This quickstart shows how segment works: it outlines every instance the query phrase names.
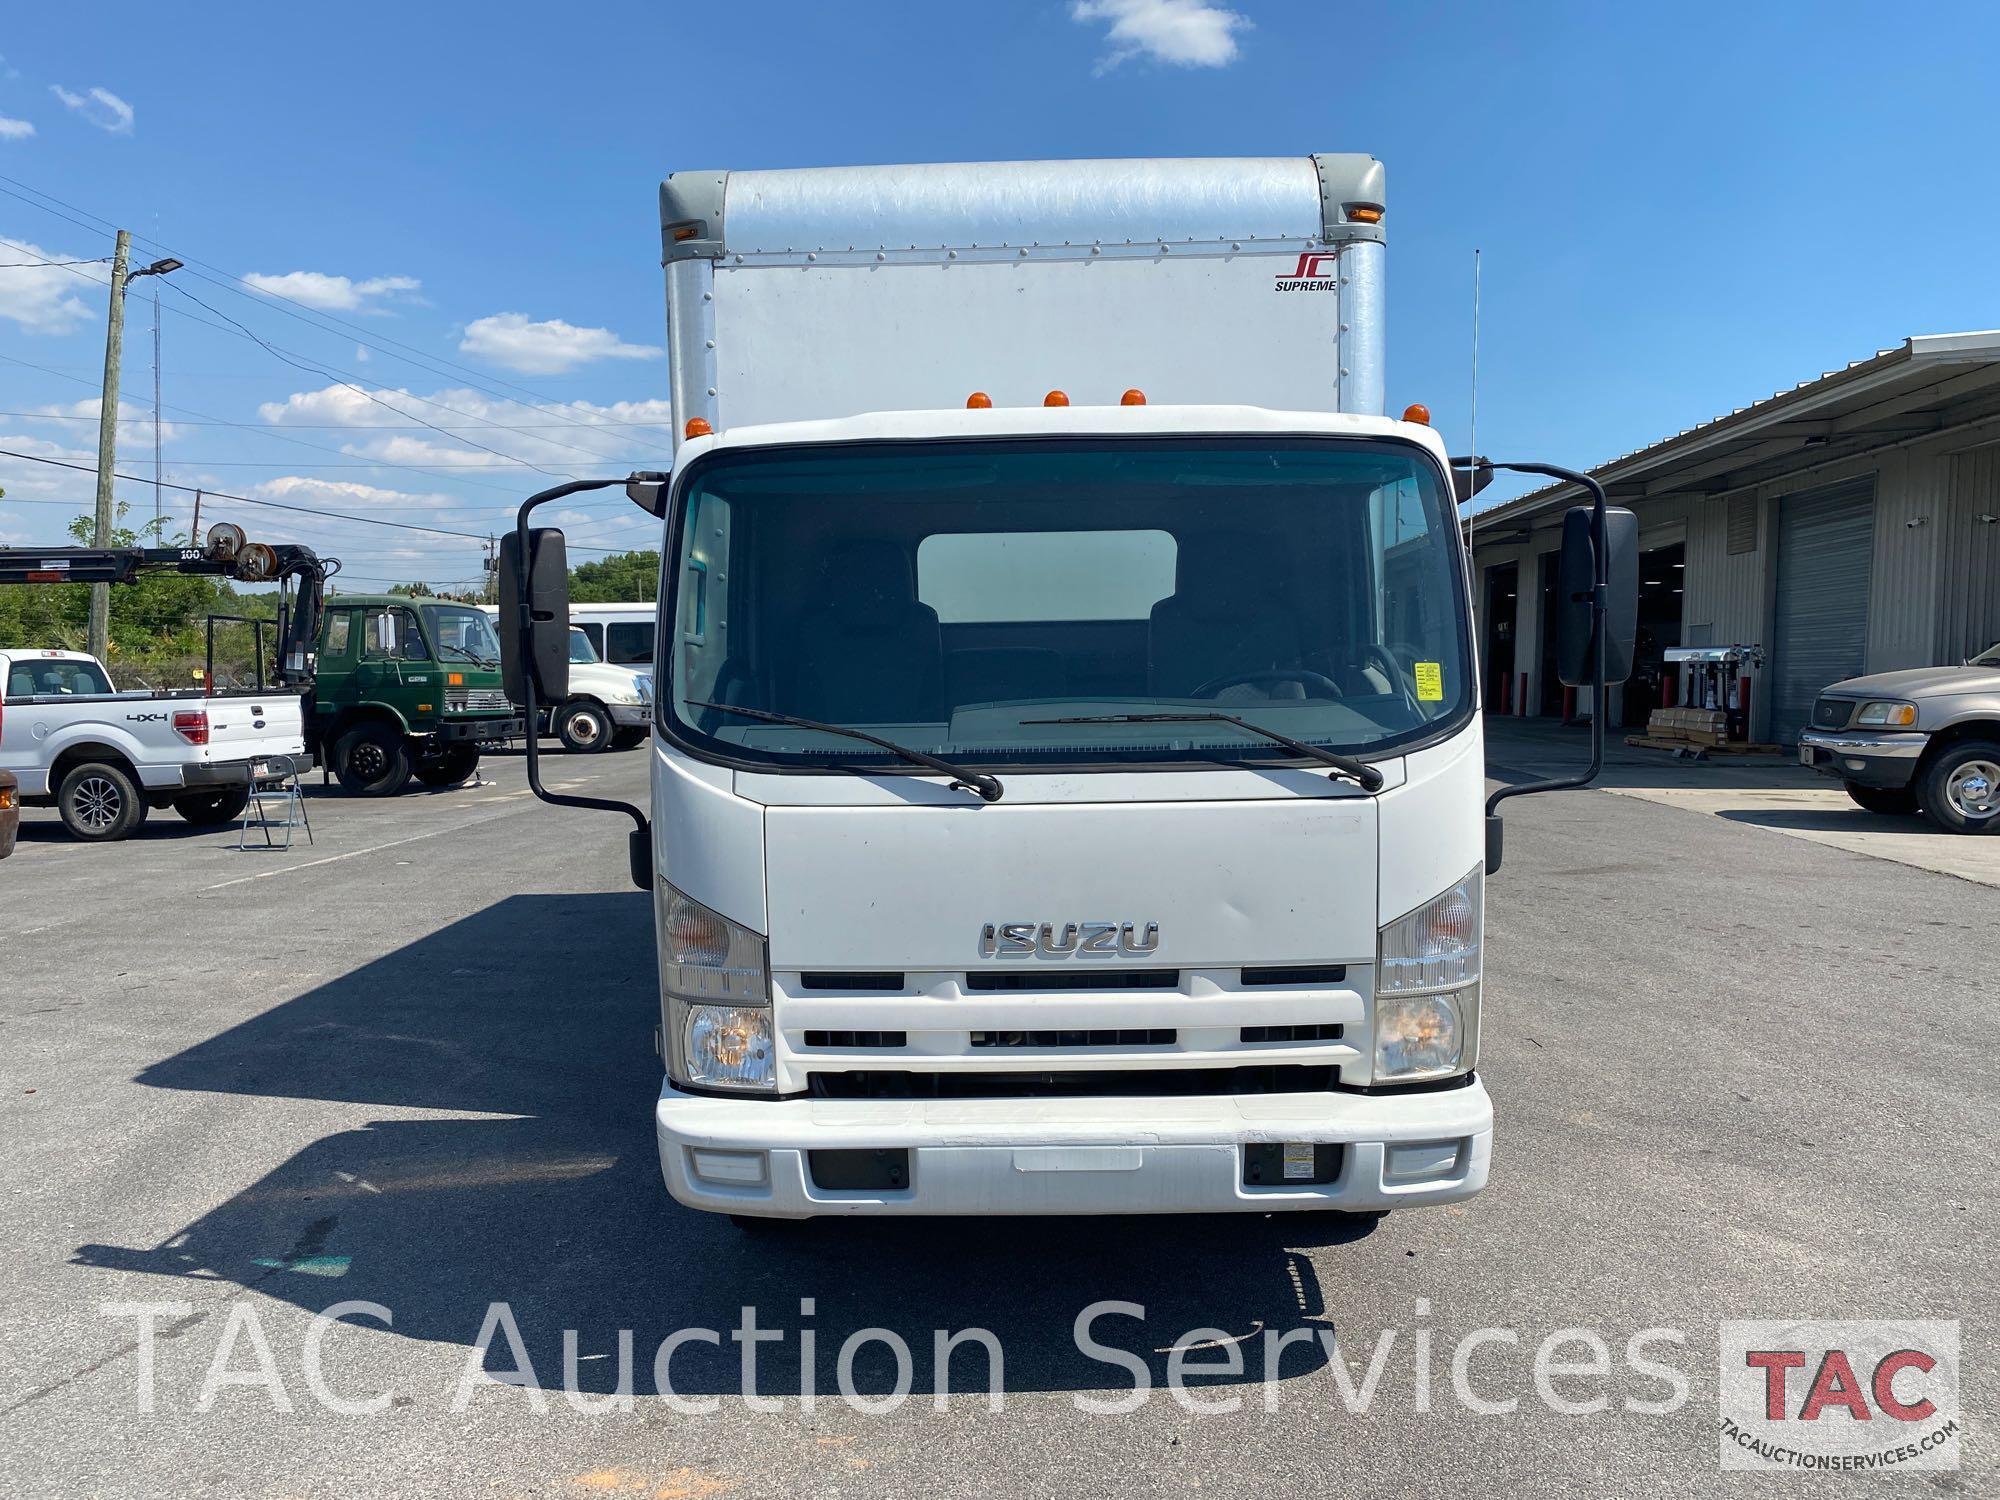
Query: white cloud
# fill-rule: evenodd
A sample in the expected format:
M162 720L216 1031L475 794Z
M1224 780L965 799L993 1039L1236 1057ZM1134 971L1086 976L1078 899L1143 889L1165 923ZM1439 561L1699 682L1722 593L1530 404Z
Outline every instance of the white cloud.
M93 309L76 294L94 277L74 275L75 270L88 270L55 265L20 265L16 262L76 260L77 256L48 250L10 236L8 245L0 247L0 257L11 264L0 276L0 319L11 321L29 333L55 335L70 333L79 323L95 316Z
M459 350L515 371L532 374L562 374L588 363L605 359L650 359L662 356L660 348L625 343L608 329L576 327L558 319L532 322L525 314L508 312L477 319L467 326Z
M352 455L416 467L499 463L494 454L458 444L475 443L529 463L565 472L609 465L657 466L670 446L671 408L667 399L653 399L597 404L582 401L541 403L495 399L468 388L448 388L420 396L404 389L374 388L367 394L348 385L333 385L260 405L259 418L274 425L355 428L357 437L342 448ZM415 417L446 430L441 434L416 426Z
M1201 0L1072 0L1071 18L1079 23L1108 22L1108 51L1097 68L1102 73L1135 56L1183 67L1222 67L1235 60L1239 53L1236 33L1251 28L1251 19L1237 11Z
M50 499L71 498L87 509L94 492L94 474L71 468L0 456L0 487L10 499ZM0 436L0 448L35 457L56 459L94 469L96 458L95 448L74 447L36 436L11 434ZM51 513L60 518L51 522L42 538L45 545L57 536L69 518L60 512Z
M405 276L382 276L356 281L344 276L311 271L294 271L280 274L248 273L241 279L255 290L282 297L315 309L329 311L380 311L382 301L401 298L418 291L421 285L418 279Z
M412 514L460 504L441 494L414 493L353 482L292 475L261 481L247 491L252 497L321 508L351 511L386 511Z
M99 417L102 403L100 397L90 397L66 404L52 404L36 407L30 419L43 418L62 422L65 431L83 430L85 423L76 419L84 419L93 424ZM143 427L143 436L150 438L152 423L152 410L121 399L118 408L120 427ZM161 442L172 441L182 435L182 428L163 418L160 425ZM133 433L121 433L121 440L130 441Z
M0 140L20 140L32 137L36 134L34 125L28 121L20 119L0 116Z
M93 125L111 134L130 135L133 131L135 112L131 105L115 94L99 86L90 87L85 94L77 94L60 85L51 85L51 92L61 103Z

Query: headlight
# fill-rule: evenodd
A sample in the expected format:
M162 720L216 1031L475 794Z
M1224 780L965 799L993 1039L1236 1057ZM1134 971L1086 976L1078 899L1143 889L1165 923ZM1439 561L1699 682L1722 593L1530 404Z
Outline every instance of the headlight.
M1917 709L1915 704L1896 700L1867 702L1863 705L1855 721L1857 725L1883 727L1911 727L1916 723Z
M1375 995L1375 1078L1376 1082L1408 1081L1445 1076L1469 1069L1476 1061L1483 920L1483 869L1476 869L1433 900L1379 929Z
M766 939L660 881L658 895L660 985L667 1000L668 1066L675 1083L768 1093L777 1087Z

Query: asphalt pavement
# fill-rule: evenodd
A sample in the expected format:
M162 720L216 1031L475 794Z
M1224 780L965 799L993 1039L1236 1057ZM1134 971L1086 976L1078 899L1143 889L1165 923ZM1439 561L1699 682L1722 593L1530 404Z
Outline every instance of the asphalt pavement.
M1511 802L1505 870L1490 882L1483 1072L1499 1113L1491 1187L1469 1205L1364 1220L1293 1217L1111 1221L823 1222L756 1235L674 1205L660 1186L651 1121L656 1007L650 908L626 880L623 820L534 802L512 756L487 761L491 784L376 803L313 793L314 843L251 851L162 815L125 846L77 847L36 811L0 877L0 1494L10 1496L1000 1496L1060 1494L1679 1496L2000 1492L1993 1434L2000 949L1991 887L1627 795L1568 793ZM1965 1468L1936 1476L1722 1474L1717 1459L1718 1323L1732 1318L1960 1319L1964 1344ZM842 1343L874 1328L911 1350L910 1398L870 1415L836 1395ZM547 762L579 790L644 798L646 752ZM1561 1329L1600 1337L1608 1367L1535 1379L1535 1351ZM890 1343L871 1337L848 1357L857 1399L888 1405L899 1381ZM936 1335L987 1329L1002 1351L995 1412L979 1343L955 1349L938 1410ZM741 1394L743 1310L783 1338L757 1345L764 1410ZM1165 1388L1176 1343L1196 1344L1185 1399L1236 1409L1189 1411ZM637 1397L618 1400L621 1331L630 1331ZM342 1301L376 1306L317 1335L313 1316ZM674 1402L655 1393L654 1354L677 1333L668 1355ZM1079 1348L1075 1320L1107 1301L1091 1331L1105 1353ZM1135 1377L1150 1389L1121 1414L1079 1406L1133 1394ZM1592 1363L1587 1337L1557 1346L1557 1361Z

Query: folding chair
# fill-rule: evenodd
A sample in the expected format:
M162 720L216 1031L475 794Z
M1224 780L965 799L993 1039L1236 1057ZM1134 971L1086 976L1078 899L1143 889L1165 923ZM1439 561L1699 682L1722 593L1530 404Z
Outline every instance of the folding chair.
M262 831L267 847L290 849L295 827L304 827L310 845L315 842L299 782L296 764L290 756L274 756L264 763L264 777L253 776L250 796L239 831L239 849L247 848L247 833L253 825ZM273 827L282 828L286 834L282 844L273 838ZM282 818L274 817L266 805L267 800L283 813Z

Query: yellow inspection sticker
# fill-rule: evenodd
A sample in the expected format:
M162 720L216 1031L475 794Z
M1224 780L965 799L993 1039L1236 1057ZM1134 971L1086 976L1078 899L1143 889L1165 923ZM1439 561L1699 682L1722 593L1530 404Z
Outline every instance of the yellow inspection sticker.
M1441 666L1438 662L1419 661L1413 664L1417 698L1421 701L1443 701Z

